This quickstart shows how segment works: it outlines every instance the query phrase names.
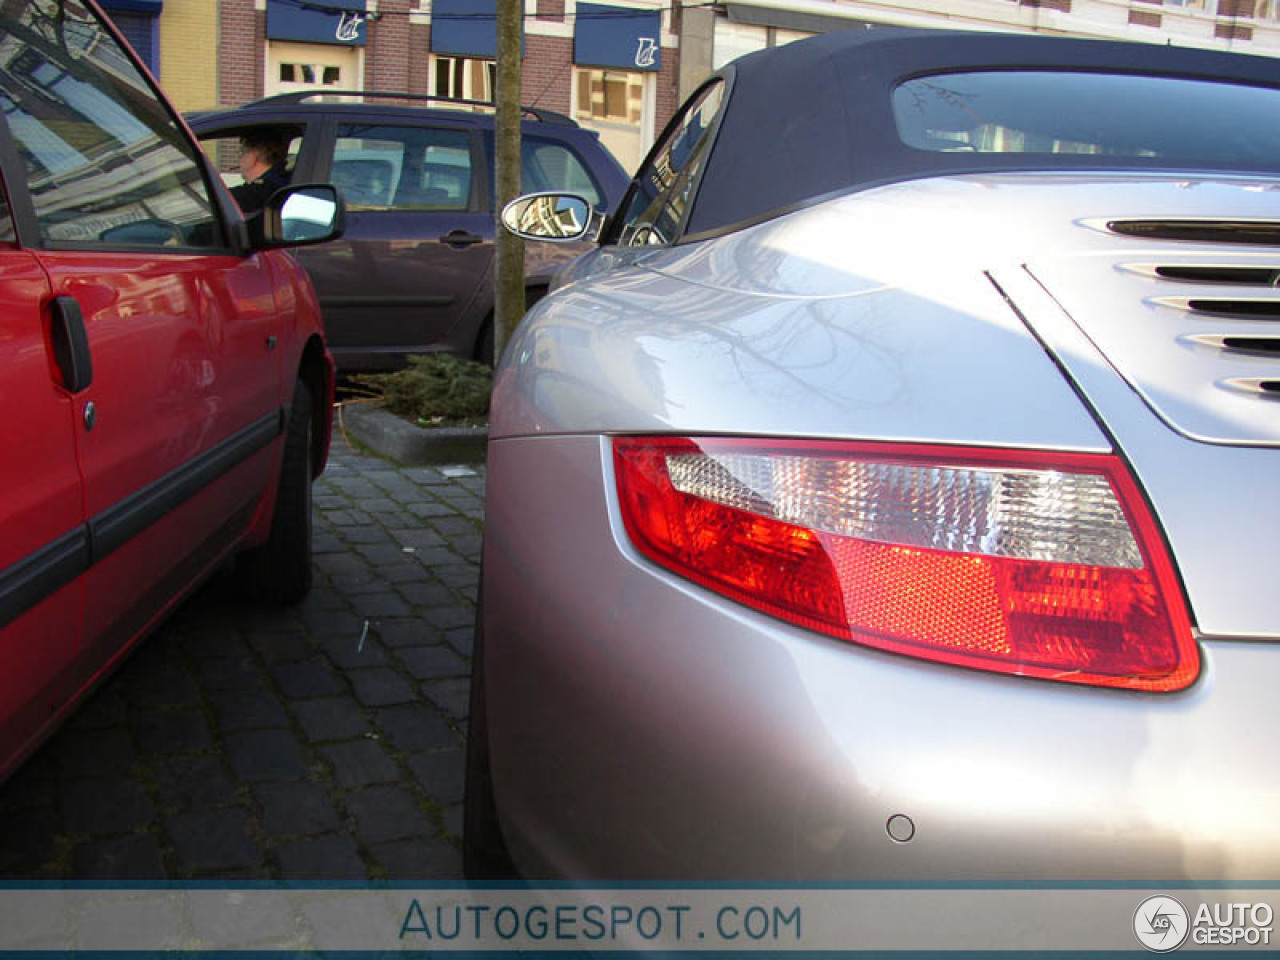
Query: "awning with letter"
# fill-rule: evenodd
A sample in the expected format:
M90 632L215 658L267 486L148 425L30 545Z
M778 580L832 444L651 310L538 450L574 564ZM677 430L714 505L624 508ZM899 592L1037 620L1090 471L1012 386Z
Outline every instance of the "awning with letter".
M615 67L630 70L659 71L661 66L661 12L657 10L578 2L576 6L576 20L574 46L574 59L576 64L603 67Z
M267 0L266 19L266 34L268 39L348 45L364 45L366 41L366 7L364 0Z

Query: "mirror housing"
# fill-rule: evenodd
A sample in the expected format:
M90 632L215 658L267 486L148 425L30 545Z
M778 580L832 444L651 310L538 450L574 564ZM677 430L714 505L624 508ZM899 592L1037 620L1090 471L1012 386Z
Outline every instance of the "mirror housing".
M341 236L345 225L345 206L340 193L332 184L318 183L291 186L283 188L272 195L260 213L249 218L247 222L253 247L257 249L304 246L328 242Z
M545 192L523 195L510 202L502 211L501 221L505 229L521 239L556 242L571 242L587 239L594 240L604 219L584 197L570 193Z

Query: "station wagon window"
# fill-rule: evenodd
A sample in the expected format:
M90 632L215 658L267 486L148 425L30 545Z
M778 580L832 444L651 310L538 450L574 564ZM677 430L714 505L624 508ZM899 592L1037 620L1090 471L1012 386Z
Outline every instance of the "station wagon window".
M471 195L472 167L469 135L466 131L434 128L363 125L340 126L334 153L331 178L341 191L349 209L382 209L456 211L468 209Z
M0 105L23 161L43 240L56 246L74 247L119 244L152 247L210 247L223 241L194 149L124 52L89 11L78 4L33 0L0 13Z
M958 154L1031 154L1056 156L1055 166L1069 165L1075 157L1083 164L1093 158L1123 158L1145 166L1220 169L1275 170L1280 164L1280 90L1242 84L1186 78L1095 73L1076 71L995 71L917 77L896 87L891 102L899 136L905 145L917 150Z
M606 199L581 158L570 146L560 142L526 135L521 138L521 189L522 193L545 192L571 192L583 197L596 207L603 207ZM490 130L485 132L485 149L491 175L496 177L493 134Z
M286 150L286 170L291 175L296 166L297 160L303 141L303 131L306 127L290 125L287 129L278 124L268 124L261 127L239 128L236 136L203 140L205 150L216 159L219 173L225 184L229 187L239 186L244 181L237 164L242 151L241 139L245 134L266 132L273 135L283 134L288 142Z
M666 244L674 240L683 221L697 176L706 160L716 119L723 101L723 82L716 81L703 89L677 120L658 149L637 175L620 216L616 242L622 245Z
M527 192L554 191L575 193L585 198L594 206L602 206L603 198L582 161L567 147L558 143L526 137L522 139L522 191Z

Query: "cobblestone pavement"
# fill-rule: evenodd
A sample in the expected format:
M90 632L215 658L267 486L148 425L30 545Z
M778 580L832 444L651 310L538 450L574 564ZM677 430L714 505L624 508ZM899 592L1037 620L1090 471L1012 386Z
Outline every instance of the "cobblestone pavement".
M459 844L469 666L483 511L483 466L401 468L350 449L336 434L329 467L315 487L315 587L303 605L283 610L249 606L237 598L227 575L218 576L188 601L0 790L0 875L7 877L106 878L453 879L461 876Z

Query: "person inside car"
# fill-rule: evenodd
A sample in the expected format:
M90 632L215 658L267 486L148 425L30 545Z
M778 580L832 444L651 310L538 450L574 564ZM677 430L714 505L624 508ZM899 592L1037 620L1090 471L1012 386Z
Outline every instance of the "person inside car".
M290 175L287 166L289 139L282 133L271 131L255 131L240 138L241 151L239 161L240 172L244 180L242 184L232 188L231 192L246 217L252 216L260 211L272 194L290 183Z

